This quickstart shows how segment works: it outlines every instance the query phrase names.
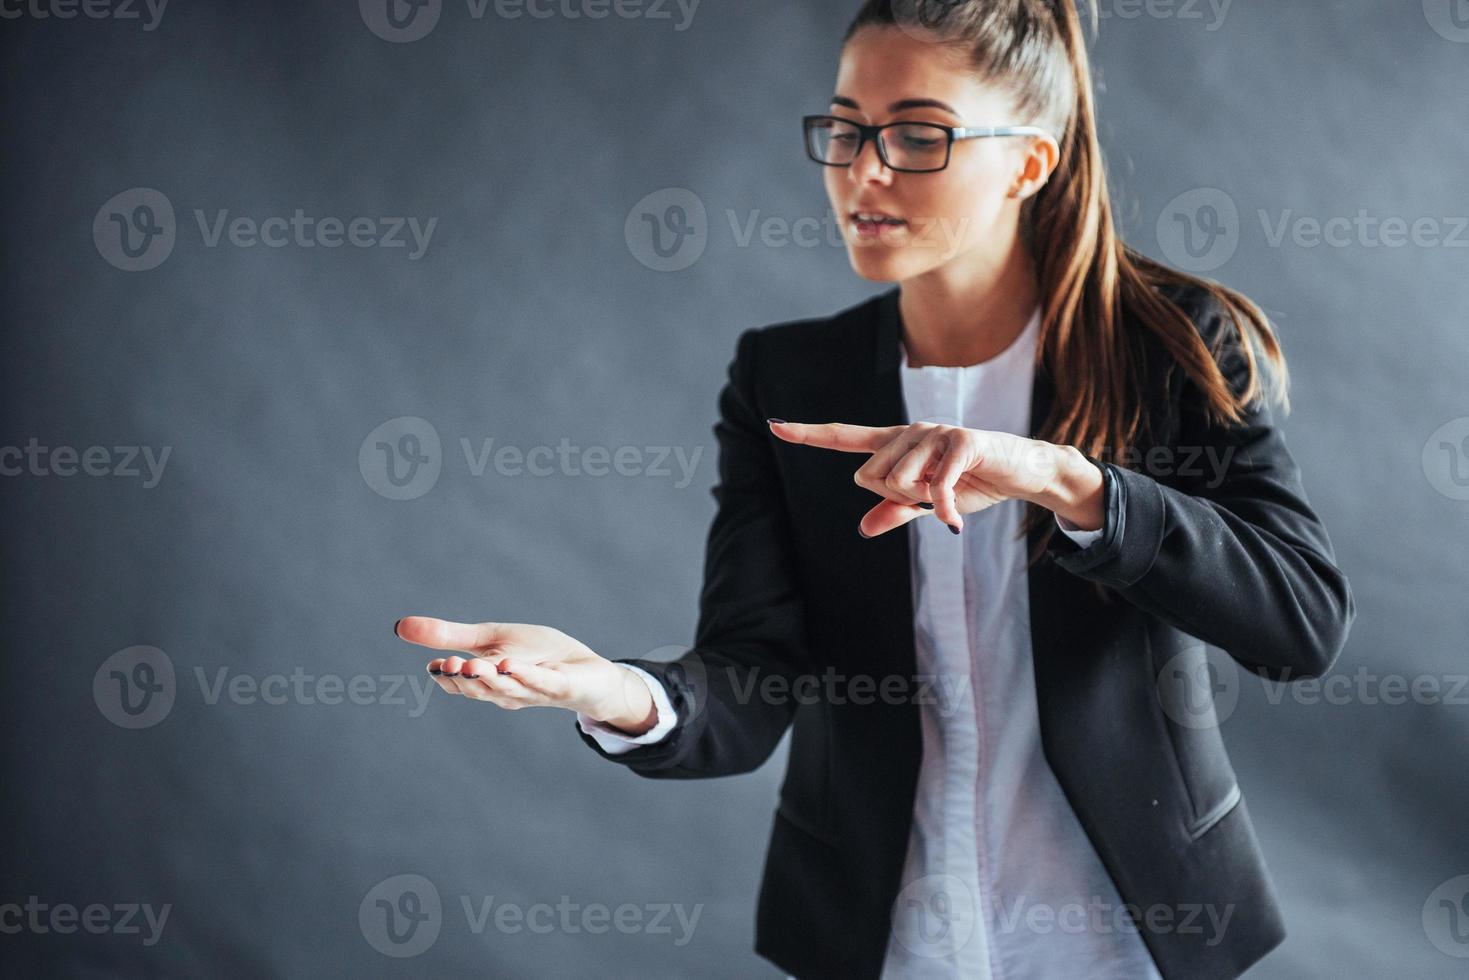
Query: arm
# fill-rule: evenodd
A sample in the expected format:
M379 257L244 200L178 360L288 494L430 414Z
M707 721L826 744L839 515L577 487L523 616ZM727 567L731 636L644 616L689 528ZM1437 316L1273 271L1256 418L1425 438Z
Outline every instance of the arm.
M578 725L579 736L598 753L650 778L694 778L730 775L754 770L767 759L792 721L796 705L790 697L767 702L754 693L765 678L774 675L790 683L804 670L805 615L795 576L791 531L767 424L757 407L753 384L760 328L751 328L741 335L719 401L720 418L713 429L719 444L718 482L712 491L718 505L707 539L699 617L693 649L669 663L637 659L616 661L643 669L666 690L677 718L666 736L653 744L638 744L625 751L609 752Z
M1327 532L1307 501L1299 471L1263 397L1251 405L1240 423L1229 426L1210 425L1205 418L1202 392L1184 379L1173 459L1181 462L1197 449L1206 471L1211 460L1224 463L1219 472L1170 477L1168 484L1145 473L1102 462L1106 517L1101 538L1084 547L1055 534L1049 548L1060 568L1106 585L1139 608L1226 652L1247 669L1276 680L1319 676L1331 668L1344 645L1356 610L1347 577L1338 568ZM1237 334L1220 355L1220 368L1233 391L1243 391L1246 364ZM1211 350L1220 329L1233 329L1212 301L1200 327Z

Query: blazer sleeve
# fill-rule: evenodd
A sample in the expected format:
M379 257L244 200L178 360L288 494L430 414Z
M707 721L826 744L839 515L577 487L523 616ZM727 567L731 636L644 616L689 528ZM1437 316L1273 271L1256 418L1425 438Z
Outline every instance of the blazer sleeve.
M697 778L730 775L755 770L769 757L793 719L795 698L760 698L767 678L782 677L785 690L806 667L806 637L803 604L796 579L792 533L768 426L757 405L754 382L761 328L750 328L740 336L718 400L719 418L713 429L718 445L717 483L711 491L718 505L708 533L694 646L674 661L617 660L649 672L667 690L678 719L662 741L610 754L578 726L580 739L601 755L649 778Z
M1345 644L1356 609L1348 580L1335 563L1335 554L1324 525L1309 505L1300 474L1264 396L1253 401L1238 424L1220 425L1207 422L1202 391L1184 378L1169 474L1166 480L1141 471L1094 460L1103 468L1106 518L1102 537L1084 548L1055 534L1047 547L1060 568L1108 586L1132 604L1191 635L1221 649L1250 671L1277 681L1314 677L1329 671ZM1247 364L1240 340L1221 304L1209 298L1196 322L1235 394L1244 391ZM1218 348L1219 331L1229 329L1233 339Z

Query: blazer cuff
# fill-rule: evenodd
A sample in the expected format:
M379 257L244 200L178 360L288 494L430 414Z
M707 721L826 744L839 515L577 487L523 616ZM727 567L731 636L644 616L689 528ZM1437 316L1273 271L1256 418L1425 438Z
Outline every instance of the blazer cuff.
M580 729L589 735L609 754L623 754L638 746L652 744L662 740L674 727L677 721L677 714L665 689L650 673L632 664L618 661L618 666L641 677L647 686L656 709L657 721L649 731L637 736L629 735L604 722L593 719L581 712L576 712L577 723Z
M1072 573L1115 588L1124 588L1133 584L1150 570L1161 546L1164 522L1164 505L1162 489L1154 479L1143 473L1126 469L1086 456L1103 471L1105 520L1101 536L1084 547L1059 535L1053 535L1048 549L1058 566Z

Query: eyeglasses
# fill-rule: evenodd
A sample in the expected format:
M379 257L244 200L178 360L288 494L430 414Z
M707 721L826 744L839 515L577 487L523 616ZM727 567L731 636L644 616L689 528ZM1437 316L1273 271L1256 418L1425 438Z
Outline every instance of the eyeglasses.
M1020 136L1053 136L1043 128L1029 126L975 127L960 128L931 123L900 122L871 126L831 115L807 115L802 118L807 155L815 162L828 166L847 167L856 159L868 139L875 139L880 160L891 170L903 172L930 172L942 170L949 164L953 141L989 137Z

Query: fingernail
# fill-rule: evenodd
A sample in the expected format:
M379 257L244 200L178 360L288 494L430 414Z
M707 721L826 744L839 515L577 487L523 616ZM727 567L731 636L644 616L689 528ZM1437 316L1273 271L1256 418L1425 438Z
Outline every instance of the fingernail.
M433 675L441 675L445 672L437 668L429 668L429 673Z
M781 423L783 424L787 421L782 419L776 418L767 418L767 423Z
M464 677L471 679L478 679L480 675L476 674L465 674Z
M947 525L953 534L957 535L961 533L961 529L957 526L951 524Z
M858 530L859 534L862 538L867 539L871 537L871 536L867 534L859 527Z
M398 636L398 627L401 623L403 618L399 618L399 619L395 621L393 628L393 632L395 636Z
M497 672L503 675L510 674L511 671L504 662L496 664Z
M927 510L934 510L934 504L925 502L921 502L917 505L922 509Z

